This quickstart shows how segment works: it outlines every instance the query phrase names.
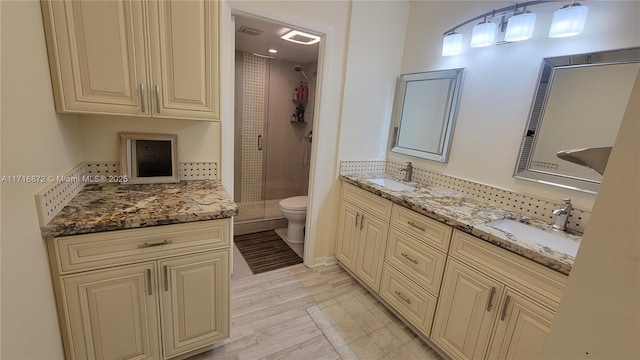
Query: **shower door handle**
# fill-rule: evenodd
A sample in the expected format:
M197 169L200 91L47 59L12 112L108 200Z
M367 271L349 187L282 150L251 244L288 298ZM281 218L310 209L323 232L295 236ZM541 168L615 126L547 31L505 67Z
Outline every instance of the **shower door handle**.
M257 146L258 150L262 151L262 135L258 135L257 140Z

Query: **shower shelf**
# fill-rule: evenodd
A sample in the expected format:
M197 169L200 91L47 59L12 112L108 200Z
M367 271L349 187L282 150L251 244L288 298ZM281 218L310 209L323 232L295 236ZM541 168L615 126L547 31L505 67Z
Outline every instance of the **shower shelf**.
M297 106L301 106L305 108L306 108L307 102L307 100L293 100L292 98L292 102Z

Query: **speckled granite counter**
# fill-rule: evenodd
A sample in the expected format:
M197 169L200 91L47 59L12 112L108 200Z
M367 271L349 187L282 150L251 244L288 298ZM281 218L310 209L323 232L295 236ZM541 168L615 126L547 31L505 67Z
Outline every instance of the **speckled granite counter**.
M407 183L414 186L416 190L394 191L367 181L372 178L380 178L382 174L349 174L340 176L342 180L389 200L397 204L484 240L565 274L569 274L574 261L574 257L547 247L519 238L513 234L498 230L486 224L490 222L503 219L509 219L524 223L549 232L553 231L550 225L542 221L486 203L449 189L421 185L416 183ZM575 241L580 241L582 236L574 235L566 236ZM383 177L393 178L389 174Z
M202 180L165 184L125 184L111 183L87 184L41 231L44 237L50 237L154 226L226 218L236 215L238 208L219 181Z

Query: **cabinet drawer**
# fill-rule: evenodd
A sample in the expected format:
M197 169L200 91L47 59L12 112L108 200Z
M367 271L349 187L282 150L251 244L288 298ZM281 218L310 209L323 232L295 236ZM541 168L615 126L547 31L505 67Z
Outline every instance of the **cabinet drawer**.
M437 295L440 287L446 259L446 255L416 238L406 234L392 227L390 230L387 243L386 261L408 277L433 294Z
M452 232L452 228L418 213L394 204L391 217L391 225L403 230L410 234L416 235L423 241L441 250L446 253L448 249Z
M460 231L456 230L453 234L450 255L459 260L496 277L505 283L555 309L561 300L568 277L533 261L492 244Z
M392 202L374 194L373 194L347 183L343 183L342 194L343 200L348 201L359 207L372 215L379 217L387 222L391 214Z
M56 267L59 274L64 274L84 270L94 269L139 261L220 248L229 246L230 230L230 219L223 219L153 227L60 237L50 239L49 244L50 251L55 252L56 257L52 257L52 261L56 261Z
M382 298L401 315L426 336L429 336L430 331L435 311L437 298L421 288L389 265L385 264L383 269L381 285L379 293Z

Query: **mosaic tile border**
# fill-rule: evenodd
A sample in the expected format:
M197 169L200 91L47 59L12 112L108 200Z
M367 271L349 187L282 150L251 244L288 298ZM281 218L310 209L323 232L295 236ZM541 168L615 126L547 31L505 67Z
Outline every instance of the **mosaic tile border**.
M414 167L413 180L421 184L441 187L457 191L479 200L491 203L499 207L550 223L555 223L555 216L551 214L553 210L563 205L559 202L553 202L528 195L522 194L492 186L429 171ZM401 179L405 175L400 169L405 168L406 164L388 161L341 161L340 173L364 172L369 173L386 173ZM574 208L567 222L567 228L583 233L590 217L589 211ZM380 162L385 164L384 170L380 171Z
M112 175L120 175L120 167L118 161L103 161L101 162L82 162L72 169L63 175L59 176L46 187L35 194L36 207L40 226L44 226L49 223L72 198L79 193L85 184L81 179L85 176ZM186 162L184 163L179 163L179 175L180 181L199 180L215 180L218 178L217 173L217 162Z

